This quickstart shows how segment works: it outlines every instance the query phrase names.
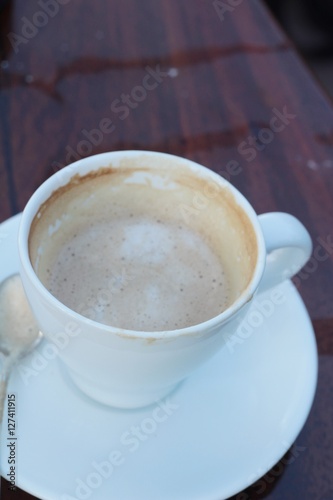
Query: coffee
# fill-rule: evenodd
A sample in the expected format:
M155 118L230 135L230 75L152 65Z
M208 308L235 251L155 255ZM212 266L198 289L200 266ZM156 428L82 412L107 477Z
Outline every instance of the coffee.
M128 164L115 169L108 166L86 176L75 176L69 184L57 190L42 206L32 225L29 242L30 256L35 271L46 288L59 300L71 309L98 322L125 329L144 331L158 331L178 329L201 323L219 314L228 307L245 288L250 279L256 256L255 238L245 215L229 193L215 187L203 195L208 205L199 207L193 202L195 194L203 192L204 185L196 185L197 178L179 168L159 168L157 172L148 167L138 169Z

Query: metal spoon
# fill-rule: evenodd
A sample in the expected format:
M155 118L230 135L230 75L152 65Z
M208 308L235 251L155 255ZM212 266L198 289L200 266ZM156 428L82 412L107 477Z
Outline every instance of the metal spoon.
M16 362L26 355L38 344L42 337L42 333L40 332L33 316L25 294L19 274L15 274L10 276L0 284L0 351L2 354L3 362L0 375L0 427L2 423L8 382L11 371Z

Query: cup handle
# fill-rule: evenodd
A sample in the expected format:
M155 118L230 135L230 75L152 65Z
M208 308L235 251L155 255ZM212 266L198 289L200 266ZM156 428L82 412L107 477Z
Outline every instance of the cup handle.
M260 215L258 217L265 241L267 254L266 261L266 265L263 276L258 288L258 293L261 293L277 285L298 273L308 260L312 252L312 243L311 238L307 230L299 220L290 214L279 212L273 212Z

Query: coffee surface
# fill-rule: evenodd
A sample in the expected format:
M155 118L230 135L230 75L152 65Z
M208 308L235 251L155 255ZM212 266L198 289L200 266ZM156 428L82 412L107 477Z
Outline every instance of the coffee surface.
M125 214L110 213L110 221L97 221L77 232L73 225L73 234L59 249L57 257L49 268L47 286L51 293L70 308L90 318L102 323L133 330L157 331L177 329L201 322L218 314L228 305L228 283L218 258L204 240L197 234L184 226L165 220Z
M235 271L229 272L225 258L231 248L220 249L226 237L214 235L214 223L206 223L204 210L194 214L192 223L182 216L185 202L185 208L191 206L194 191L172 183L168 186L163 178L156 189L151 182L134 179L109 174L76 182L70 188L59 192L42 209L34 221L29 241L31 261L41 281L54 296L70 308L86 317L107 325L131 330L148 331L172 330L198 324L216 316L228 307L238 293ZM239 260L236 244L233 258ZM217 213L224 226L223 213Z

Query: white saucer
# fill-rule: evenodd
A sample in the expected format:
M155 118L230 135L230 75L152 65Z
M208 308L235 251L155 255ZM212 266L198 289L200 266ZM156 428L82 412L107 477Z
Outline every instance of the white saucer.
M168 399L172 407L157 409L156 405L141 410L129 411L114 410L93 402L78 391L68 379L57 359L46 361L47 343L43 343L37 348L42 357L38 360L36 353L25 359L12 375L8 391L17 395L17 486L44 500L68 500L88 498L94 500L221 500L239 492L267 472L284 454L294 441L304 424L313 400L317 378L317 355L315 339L311 323L299 294L288 281L282 288L287 298L284 304L276 307L274 313L241 344L236 345L233 353L226 347L187 380ZM0 224L0 280L18 270L17 233L20 215ZM121 464L103 469L105 479L96 471L96 463L119 459L114 451L121 452ZM8 470L8 448L2 446L1 469L5 477ZM75 493L78 478L90 485L91 494L87 489ZM34 368L35 373L25 380L22 374L22 367ZM8 437L5 424L2 434L3 441ZM139 426L140 437L135 437L136 430L133 426Z

